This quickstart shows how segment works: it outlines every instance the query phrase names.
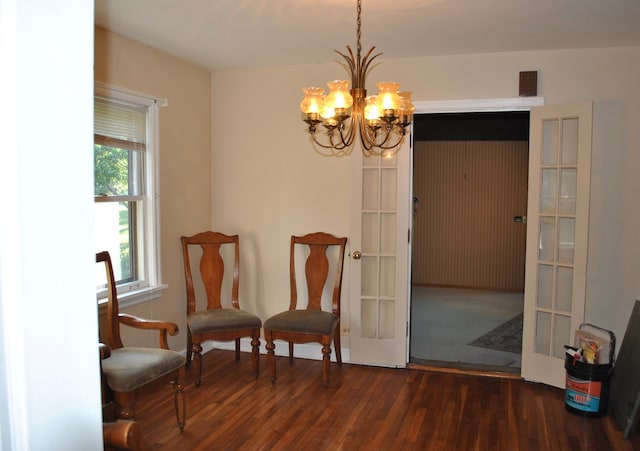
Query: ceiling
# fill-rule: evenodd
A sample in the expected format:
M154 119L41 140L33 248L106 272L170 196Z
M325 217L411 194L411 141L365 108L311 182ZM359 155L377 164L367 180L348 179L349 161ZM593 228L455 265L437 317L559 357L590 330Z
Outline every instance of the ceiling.
M345 45L356 48L356 0L95 0L95 20L98 25L211 70L320 63L340 60L333 50L345 51ZM362 0L362 48L364 54L372 45L387 58L395 58L552 49L640 46L640 0Z

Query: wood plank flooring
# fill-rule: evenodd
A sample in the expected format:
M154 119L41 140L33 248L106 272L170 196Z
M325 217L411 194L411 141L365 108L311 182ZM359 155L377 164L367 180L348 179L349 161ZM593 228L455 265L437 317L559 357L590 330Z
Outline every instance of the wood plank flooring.
M321 361L298 359L291 366L287 358L277 357L278 381L273 386L267 373L265 356L261 356L262 375L257 379L252 375L249 354L243 353L240 362L235 362L233 351L213 350L203 356L203 384L196 388L188 375L185 394L187 401L187 426L181 434L175 422L172 390L165 384L157 384L140 390L136 404L137 418L141 425L147 450L463 450L640 450L640 437L636 431L629 440L623 440L621 429L611 417L583 418L567 412L564 407L564 391L539 384L528 383L518 379L494 378L408 369L393 369L332 363L330 388L322 388Z

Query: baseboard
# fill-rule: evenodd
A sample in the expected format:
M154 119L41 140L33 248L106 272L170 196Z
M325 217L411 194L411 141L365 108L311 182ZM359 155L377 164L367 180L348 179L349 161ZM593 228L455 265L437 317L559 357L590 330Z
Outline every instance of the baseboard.
M315 360L322 360L322 349L321 344L311 343L305 344L296 344L294 347L294 357ZM229 342L206 341L202 344L203 354L213 349L230 350L235 350L235 344L233 341ZM278 356L288 356L288 347L287 342L277 340L275 342L276 348L274 353ZM243 338L241 341L241 352L251 353L251 338ZM343 363L350 363L349 349L341 349ZM260 354L266 354L266 350L263 345L264 341L261 339ZM336 362L335 352L331 352L331 361ZM182 349L181 353L186 354L186 349Z

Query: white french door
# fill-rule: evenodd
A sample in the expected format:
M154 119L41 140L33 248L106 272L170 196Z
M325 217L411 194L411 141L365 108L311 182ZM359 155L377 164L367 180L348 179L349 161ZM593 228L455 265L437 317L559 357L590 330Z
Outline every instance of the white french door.
M363 157L358 148L354 149L352 156L352 209L349 258L351 279L350 294L350 361L354 363L401 367L406 366L407 338L407 315L409 292L409 241L410 169L411 155L410 136L406 135L400 151L392 158L374 157Z
M557 105L532 108L530 119L530 144L528 218L522 363L521 371L524 378L562 388L565 384L564 344L572 344L574 332L584 320L591 162L592 103L570 105Z
M564 385L564 344L571 343L573 332L584 319L591 151L592 104L539 107L542 98L519 98L515 99L493 99L474 101L416 102L416 113L522 110L531 110L528 220L525 289L525 316L523 333L522 374L524 378L560 387ZM394 159L365 158L355 150L352 156L352 209L349 262L350 268L350 360L354 363L404 367L407 361L409 283L411 171L411 141L407 139Z

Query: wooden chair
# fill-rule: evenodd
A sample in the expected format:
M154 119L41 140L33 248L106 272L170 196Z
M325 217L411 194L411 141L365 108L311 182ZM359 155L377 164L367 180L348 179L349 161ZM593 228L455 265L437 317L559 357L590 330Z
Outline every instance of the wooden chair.
M131 419L135 417L134 403L136 389L170 374L177 373L177 377L173 381L176 416L178 425L181 431L185 428L185 404L182 381L185 373L185 356L175 351L169 350L166 334L177 335L178 327L175 323L144 319L119 312L117 293L112 264L108 252L96 253L96 262L103 262L106 270L108 298L106 320L106 339L111 355L102 361L102 369L109 388L113 393L115 403L116 417L123 419ZM120 324L148 330L158 330L160 348L125 347L120 337Z
M340 337L340 304L343 262L347 238L339 238L323 232L317 232L301 236L292 236L290 248L290 287L291 299L288 311L280 313L266 320L264 326L267 354L267 361L271 371L272 383L276 381L275 345L273 341L277 339L289 342L289 361L293 362L294 343L304 343L317 342L322 344L322 375L325 388L329 383L331 344L333 340L338 365L342 365ZM305 265L305 279L308 290L308 300L306 309L297 309L296 248L308 246L308 254ZM335 278L333 282L331 302L331 312L322 310L322 295L325 288L330 289L328 278L330 265L327 255L329 247L338 247L338 256L335 266Z
M227 235L218 232L206 231L189 237L185 236L181 237L183 253L187 300L187 322L188 326L187 349L187 366L191 363L192 357L195 365L195 382L198 387L201 382L201 363L202 343L207 340L226 341L235 341L235 359L240 360L240 338L251 337L253 371L258 378L259 372L259 356L260 332L262 324L260 317L240 309L239 300L239 235ZM206 295L206 305L199 309L196 297L196 286L191 267L191 258L198 259L195 252L190 255L190 248L193 252L196 247L200 248L198 284L202 284ZM233 252L233 260L232 273L228 270L225 277L225 260L221 252L222 245L229 252ZM230 283L230 305L224 308L222 300L225 279Z
M109 358L111 353L109 347L103 343L99 343L101 385L103 428L103 442L105 451L129 450L132 451L144 451L145 449L142 439L142 434L139 423L133 420L120 420L116 418L115 411L115 405L112 397L112 393L109 389L102 368L102 360Z

